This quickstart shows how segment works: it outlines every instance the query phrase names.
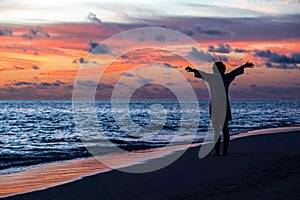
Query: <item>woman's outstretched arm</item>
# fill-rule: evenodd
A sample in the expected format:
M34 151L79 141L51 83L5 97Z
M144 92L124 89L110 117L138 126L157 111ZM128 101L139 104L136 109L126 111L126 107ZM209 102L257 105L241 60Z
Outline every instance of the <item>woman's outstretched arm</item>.
M202 77L201 73L204 74L204 72L200 72L199 70L192 68L189 66L188 66L184 69L188 72L193 72L194 73L194 77L200 78L203 79L203 75Z
M245 64L233 70L229 73L228 74L229 77L233 80L235 77L240 75L244 73L244 69L247 68L253 68L254 64L253 63L249 63L248 60Z

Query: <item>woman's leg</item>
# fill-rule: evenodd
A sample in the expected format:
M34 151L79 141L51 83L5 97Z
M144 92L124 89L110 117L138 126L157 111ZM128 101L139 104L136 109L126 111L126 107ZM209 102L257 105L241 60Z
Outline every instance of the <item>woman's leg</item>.
M226 120L225 120L222 131L223 133L223 153L221 154L227 154L227 151L230 139L229 129L228 125L228 121Z
M220 148L221 138L220 136L221 128L219 123L213 123L214 133L215 148L215 152L214 155L220 155Z

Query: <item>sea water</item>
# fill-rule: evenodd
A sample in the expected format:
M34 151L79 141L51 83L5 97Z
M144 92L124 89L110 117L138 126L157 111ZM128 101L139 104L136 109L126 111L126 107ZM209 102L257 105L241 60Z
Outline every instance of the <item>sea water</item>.
M136 100L130 101L128 108L121 109L117 110L117 114L120 119L124 118L124 120L116 120L115 116L112 112L112 105L110 101L101 100L95 102L94 107L97 124L89 124L89 119L82 115L82 119L88 128L97 126L102 133L93 132L93 142L82 142L83 136L77 126L72 107L72 101L61 101L35 100L33 101L0 101L0 174L11 173L33 165L46 163L54 161L60 161L91 156L86 147L92 148L94 146L101 147L102 153L107 154L111 153L111 146L116 145L128 151L159 147L169 144L178 133L179 127L184 133L178 140L192 139L194 143L201 142L206 134L210 124L209 111L209 101L205 100L197 102L190 102L191 106L184 111L187 115L188 119L182 119L182 115L183 111L179 102L175 100ZM268 128L300 126L300 100L232 100L231 104L233 119L229 124L231 134L243 133L248 131ZM153 115L164 118L159 120L158 127L153 129L143 129L151 124ZM195 122L197 127L196 133L191 131L191 127L195 127ZM160 105L159 109L152 110L153 105ZM199 119L195 119L195 112L199 112ZM130 119L131 123L127 123ZM127 115L129 112L129 119ZM135 125L133 129L132 124Z

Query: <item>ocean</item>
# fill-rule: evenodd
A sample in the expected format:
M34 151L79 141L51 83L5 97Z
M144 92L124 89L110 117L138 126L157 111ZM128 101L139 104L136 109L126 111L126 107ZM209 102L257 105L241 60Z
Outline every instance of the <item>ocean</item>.
M115 120L111 110L111 102L103 100L95 102L95 108L97 115L98 124L102 131L101 134L93 133L93 142L82 142L81 137L81 133L77 129L72 110L72 101L36 100L28 101L22 100L0 101L0 175L10 173L21 171L31 166L56 161L70 160L79 158L92 156L85 146L93 147L93 145L100 146L104 154L109 154L111 145L116 145L127 151L139 150L164 146L170 142L175 136L180 126L184 132L182 140L192 137L194 143L202 141L208 129L210 121L208 109L210 101L204 100L197 102L191 102L191 104L199 104L199 111L193 105L184 113L190 113L191 120L182 123L182 114L180 104L175 100L134 100L130 101L129 108L130 119L135 125L134 129L126 120L120 122ZM233 119L229 124L231 135L243 133L249 131L270 128L300 126L300 100L288 99L281 100L232 100L231 104ZM143 128L148 126L151 122L153 116L158 118L163 117L166 119L159 121L163 124L156 129L147 129L147 133ZM198 128L197 133L190 133L190 127L195 126L195 121L198 121ZM193 119L196 111L201 113L199 120ZM123 112L120 109L117 114L122 119ZM143 134L138 136L127 133L140 133L144 130ZM152 110L153 105L159 105L156 109ZM103 137L103 135L111 140L108 142ZM181 127L183 123L185 126Z

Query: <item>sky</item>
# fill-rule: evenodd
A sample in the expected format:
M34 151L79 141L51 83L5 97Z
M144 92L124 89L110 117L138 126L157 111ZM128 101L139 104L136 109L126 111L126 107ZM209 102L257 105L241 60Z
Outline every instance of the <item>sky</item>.
M174 89L188 95L186 81L191 85L199 99L208 99L207 87L203 80L195 78L183 69L188 65L210 73L214 61L222 61L227 65L227 73L248 61L255 63L254 69L247 69L244 75L237 77L230 89L230 99L259 99L300 98L300 21L300 0L247 0L199 1L189 0L185 1L173 0L132 1L100 0L81 1L77 0L63 1L54 0L45 3L35 0L0 0L0 99L71 99L74 89L86 90L90 88L96 88L96 99L110 99L117 83L122 86L123 94L135 88L131 98L174 99ZM160 35L160 30L152 40L147 37L147 31L135 37L127 37L125 32L146 27L155 27L173 31L196 42L197 45L192 46L185 41L168 35ZM125 38L112 40L117 34L125 34ZM197 62L191 63L185 59L189 57ZM176 73L181 75L184 79L179 79ZM203 56L211 58L206 60Z

